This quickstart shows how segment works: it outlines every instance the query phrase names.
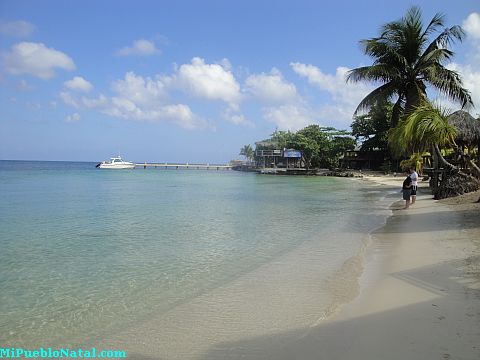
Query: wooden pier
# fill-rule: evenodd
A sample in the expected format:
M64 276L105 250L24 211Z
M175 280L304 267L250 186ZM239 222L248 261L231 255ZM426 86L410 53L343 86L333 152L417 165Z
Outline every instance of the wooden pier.
M149 168L166 169L172 169L179 170L183 169L194 170L230 170L233 168L229 165L211 164L192 164L188 163L182 164L176 163L170 164L172 163L148 163L135 163L135 167L142 167L145 169Z

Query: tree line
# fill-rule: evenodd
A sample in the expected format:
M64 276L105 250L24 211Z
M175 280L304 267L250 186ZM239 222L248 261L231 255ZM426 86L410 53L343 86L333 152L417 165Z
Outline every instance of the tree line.
M480 156L480 119L472 119L469 127L477 127L476 146L459 146L456 128L449 123L448 119L451 112L441 108L428 98L427 89L433 89L466 110L473 108L472 95L463 85L460 73L446 67L455 54L450 48L454 43L464 41L465 31L458 24L447 28L444 15L437 14L425 25L420 9L413 5L401 19L384 24L378 36L360 41L364 54L373 59L373 64L351 70L347 76L347 82L372 82L379 85L360 102L353 116L352 132L314 125L309 126L296 132L284 131L275 131L268 140L281 148L293 148L302 151L305 167L338 167L340 158L344 151L353 149L357 141L361 142L363 150L381 150L393 161L395 168L402 159L418 160L426 152L433 160L434 169L443 172L441 185L433 184L435 197L440 198L480 188L480 169L473 159ZM468 169L455 165L448 157L452 152ZM242 149L243 156L253 157L253 150Z
M318 125L310 125L296 132L276 130L268 139L257 143L256 150L293 149L301 151L302 155L301 161L304 167L308 169L313 168L328 168L330 169L339 167L341 157L345 151L354 149L356 142L349 131L343 130L339 130L332 127L322 127ZM240 154L251 160L255 159L253 148L249 145L245 145L241 150Z

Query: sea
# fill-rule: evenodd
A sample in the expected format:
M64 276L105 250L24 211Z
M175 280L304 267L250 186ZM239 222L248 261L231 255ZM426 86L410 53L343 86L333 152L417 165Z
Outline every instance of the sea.
M388 192L361 179L309 176L279 176L221 170L167 170L163 169L103 170L95 168L95 162L0 161L0 343L6 346L75 346L109 340L127 349L142 349L137 338L151 336L150 342L167 351L161 358L188 358L188 351L198 351L222 341L232 341L247 334L257 333L261 335L312 326L333 313L358 293L358 279L362 270L362 256L372 230L382 226L390 214ZM197 346L192 341L192 333L197 335ZM157 334L152 336L152 327L158 326Z

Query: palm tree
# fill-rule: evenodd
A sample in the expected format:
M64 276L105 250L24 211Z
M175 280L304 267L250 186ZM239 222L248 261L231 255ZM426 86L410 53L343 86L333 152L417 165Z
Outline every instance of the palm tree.
M408 153L431 151L434 163L443 165L451 173L456 173L459 171L457 167L446 160L443 156L441 150L442 147L456 147L455 138L456 131L454 127L449 124L447 119L448 115L446 111L431 105L429 102L425 101L418 106L405 118L401 120L395 128L391 129L388 136L389 144L396 155L405 155Z
M251 145L249 144L247 145L246 145L241 148L240 155L244 156L247 160L252 160L254 157L254 151Z
M460 150L455 141L456 130L448 121L448 112L434 106L427 101L424 101L418 106L405 118L401 120L395 128L391 129L388 136L389 144L395 153L401 155L405 155L408 153L430 151L432 155L435 170L442 166L446 171L446 175L442 180L441 188L437 188L436 178L433 184L433 191L436 198L441 198L459 194L470 191L477 190L479 186L478 180L464 173L456 166L445 159L440 148L454 148L458 151ZM480 169L472 162L472 168L480 175Z
M403 114L407 115L426 98L426 87L429 85L447 95L451 100L461 102L462 108L473 105L469 91L464 88L458 72L444 68L445 63L452 58L454 53L447 47L456 40L462 41L464 37L464 32L460 26L444 27L444 15L436 14L425 28L421 18L421 10L417 7L411 7L403 18L383 25L380 36L375 38L360 41L365 54L371 56L374 60L374 65L356 68L350 71L347 77L347 82L371 81L383 84L370 93L360 102L355 113L369 108L380 100L392 100L396 101L392 111L392 119L391 124L394 128ZM429 42L429 35L440 32L433 40Z

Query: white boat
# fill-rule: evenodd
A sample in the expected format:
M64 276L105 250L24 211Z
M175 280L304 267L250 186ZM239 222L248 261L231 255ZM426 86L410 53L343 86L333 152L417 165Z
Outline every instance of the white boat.
M96 165L97 168L106 169L133 169L135 168L135 164L131 162L125 161L119 156L115 157L111 157L110 161L104 161Z

